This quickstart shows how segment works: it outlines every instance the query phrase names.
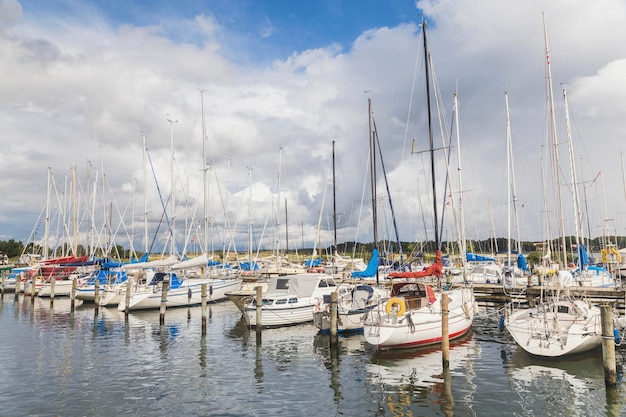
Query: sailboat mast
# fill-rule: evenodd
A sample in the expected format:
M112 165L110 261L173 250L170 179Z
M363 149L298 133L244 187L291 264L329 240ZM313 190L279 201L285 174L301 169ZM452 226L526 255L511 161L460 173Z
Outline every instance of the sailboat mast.
M565 112L566 129L568 141L570 164L570 168L572 181L575 221L575 233L576 245L578 253L578 261L581 272L584 266L582 263L583 260L581 254L580 248L581 240L580 238L581 234L581 228L582 216L579 202L580 200L577 177L576 173L573 146L570 122L567 95L565 87L563 87L564 106Z
M508 95L505 91L506 122L507 151L507 263L508 267L511 267L511 136L510 119L508 99Z
M440 250L441 246L438 227L437 202L435 180L434 148L433 130L432 121L431 104L430 81L430 59L427 42L426 25L426 21L422 21L423 33L424 54L425 64L426 94L427 104L429 139L431 162L431 175L433 199L433 204L435 243L436 250Z
M457 151L457 158L459 185L460 190L459 195L459 215L460 219L459 236L460 243L459 248L459 254L461 258L461 262L463 267L463 278L465 282L467 268L467 247L465 229L464 211L463 202L463 186L461 172L462 174L461 163L459 121L459 105L457 93L455 91L454 98L455 131L456 135Z
M336 192L335 159L335 139L332 142L332 168L333 190L333 219L334 241L332 257L334 263L334 256L337 251L337 223L336 200Z
M543 15L544 36L546 59L547 83L547 90L549 102L551 136L553 141L554 163L555 186L557 211L560 227L561 242L562 250L559 252L563 255L562 264L564 268L567 264L567 258L565 232L562 208L561 185L559 165L558 138L557 139L556 121L554 107L553 89L548 42L547 30L545 16Z
M202 139L203 176L203 205L204 203L203 220L204 224L203 231L203 251L208 257L208 233L209 223L208 206L209 202L208 181L207 147L206 127L204 113L204 89L200 89L201 105L201 117Z
M143 164L144 170L143 168L144 198L144 240L145 244L144 249L144 254L148 254L148 225L147 194L147 159L146 157L147 153L146 140L145 135L142 135L143 149Z
M373 123L373 115L371 99L368 98L368 104L370 143L370 177L371 189L372 211L373 231L374 249L378 249L377 215L376 186L376 174L375 151L375 133ZM376 284L379 285L379 280L378 267L376 270Z

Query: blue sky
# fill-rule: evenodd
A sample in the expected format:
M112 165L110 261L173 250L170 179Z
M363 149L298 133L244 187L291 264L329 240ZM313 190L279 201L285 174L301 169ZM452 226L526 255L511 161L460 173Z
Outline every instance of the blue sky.
M435 131L449 135L453 92L459 93L463 184L456 178L450 198L463 197L468 239L484 239L507 234L507 196L504 91L508 92L510 111L522 240L544 240L549 233L546 223L556 222L554 200L545 211L543 186L554 172L541 179L548 158L544 45L542 12L547 21L561 156L567 154L562 87L567 88L580 187L585 183L591 237L601 236L605 227L626 236L626 195L621 167L626 114L626 53L620 40L626 39L626 4L620 0L570 0L509 2L496 0L434 1L227 1L62 1L0 0L0 48L3 52L0 81L0 194L12 197L0 199L0 239L29 240L45 204L48 168L54 178L52 205L61 208L67 198L69 170L75 168L81 181L83 229L113 217L120 244L144 248L142 202L147 201L151 231L156 230L164 200L173 192L181 245L199 231L188 228L203 212L202 146L206 144L211 170L208 212L215 226L211 240L217 246L247 247L247 224L253 223L256 242L267 248L284 239L282 212L288 200L292 242L328 245L332 235L329 222L331 141L336 140L339 241L371 241L372 230L367 191L367 101L372 100L401 240L417 242L433 238L429 211L429 170L421 154L411 154L412 142L418 151L426 148L420 28L420 11L426 16L441 120ZM383 178L379 178L379 236L393 237ZM565 218L573 234L571 192L564 191ZM144 182L143 138L154 165ZM452 218L446 220L444 240L456 240ZM438 155L439 178L444 178L443 159ZM562 161L563 178L569 178L567 160ZM206 137L202 138L202 117L206 120ZM96 206L93 214L84 208Z
M418 11L413 0L395 0L387 1L365 0L360 1L352 0L290 1L280 0L185 0L180 2L163 0L147 1L94 1L52 0L46 2L32 1L22 1L26 15L31 14L39 19L45 19L50 15L60 15L77 20L84 13L97 14L113 26L124 25L144 26L157 25L162 26L169 37L181 42L199 42L178 26L179 20L192 20L198 15L213 16L220 27L218 38L223 42L225 54L232 59L263 61L286 58L295 52L338 44L346 51L355 39L366 30L384 26L394 27L401 23L419 21Z

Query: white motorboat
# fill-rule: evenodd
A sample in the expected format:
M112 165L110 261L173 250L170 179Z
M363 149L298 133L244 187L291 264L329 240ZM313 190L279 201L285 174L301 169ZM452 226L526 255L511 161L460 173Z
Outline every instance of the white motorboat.
M267 291L262 297L261 316L261 327L277 327L313 321L313 307L323 299L324 295L328 295L336 289L337 284L331 275L314 273L307 273L284 276L271 277ZM252 326L257 326L257 319L256 315L257 307L256 297L251 297L244 305L244 312L248 323Z

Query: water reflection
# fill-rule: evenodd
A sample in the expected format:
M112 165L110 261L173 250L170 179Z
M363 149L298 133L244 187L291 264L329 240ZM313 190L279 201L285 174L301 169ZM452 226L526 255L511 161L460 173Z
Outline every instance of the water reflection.
M503 357L507 366L507 373L512 389L519 397L519 403L523 409L529 412L540 410L549 415L585 415L586 410L595 406L599 410L604 407L601 397L593 395L598 389L604 387L597 382L603 381L603 369L601 351L595 350L587 354L556 360L545 359L529 355L521 349L516 348L511 355L505 353Z
M442 352L439 346L428 347L423 349L397 350L386 352L377 352L372 355L371 360L366 366L368 378L372 384L380 386L383 393L380 406L389 408L393 415L413 415L413 405L426 402L439 405L444 415L454 416L454 400L452 388L452 380L453 376L463 377L467 386L472 387L472 379L474 375L471 362L480 358L480 344L469 334L463 338L450 343L450 368L444 369L442 362Z

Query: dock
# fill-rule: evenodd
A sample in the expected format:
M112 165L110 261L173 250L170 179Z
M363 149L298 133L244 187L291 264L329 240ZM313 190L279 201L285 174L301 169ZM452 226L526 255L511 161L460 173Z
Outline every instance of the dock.
M473 284L474 294L477 302L484 305L493 306L501 305L510 301L531 302L543 294L549 294L554 292L555 288L551 286L535 286L527 287L517 286L511 289L505 291L502 284L484 284ZM624 313L626 306L626 291L623 287L617 288L592 287L578 286L573 286L561 289L561 294L565 295L569 294L574 297L584 298L595 304L614 304L618 311Z

